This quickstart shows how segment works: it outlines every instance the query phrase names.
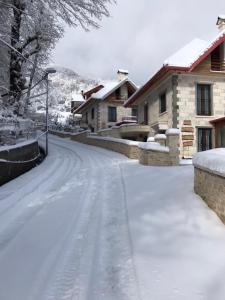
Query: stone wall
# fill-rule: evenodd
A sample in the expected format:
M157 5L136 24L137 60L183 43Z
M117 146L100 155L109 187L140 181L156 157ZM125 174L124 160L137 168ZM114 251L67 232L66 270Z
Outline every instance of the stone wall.
M146 92L141 98L141 102L138 106L138 123L141 124L144 122L144 107L145 103L148 103L148 114L149 124L156 133L160 130L166 130L173 127L173 82L173 78L169 77L163 81L152 90L150 92ZM160 96L162 93L166 93L166 112L160 114Z
M0 154L0 186L5 183L11 180L28 171L36 165L40 159L39 156L40 155L39 150L38 142L34 140L30 144L22 143L15 146L1 147Z
M188 73L190 74L169 75L166 79L161 81L156 85L151 90L140 96L138 108L138 123L143 123L144 119L144 107L145 103L148 103L148 112L149 124L155 134L170 127L178 128L182 133L180 137L180 157L188 158L193 156L198 150L198 128L212 128L210 121L224 116L225 108L225 78L214 73L207 75L203 75L195 73ZM201 116L197 115L196 106L196 87L198 83L203 84L210 84L212 88L212 116ZM166 92L167 106L167 111L161 114L159 112L159 97L162 92ZM212 141L214 147L214 137Z
M207 204L212 210L214 210L224 223L225 223L225 177L220 176L206 171L198 168L195 168L195 175L194 186L195 193L196 193L201 196L201 197Z
M218 77L214 75L210 77L208 76L194 74L190 75L181 74L178 78L177 94L178 100L178 125L181 131L185 127L185 121L190 121L190 132L183 132L181 136L180 149L181 156L187 157L192 156L198 151L197 136L197 127L204 127L212 128L212 126L209 122L214 119L224 116L225 106L225 82L224 78ZM196 89L197 83L201 83L210 84L212 87L212 116L198 116L196 110ZM183 136L190 136L189 140ZM188 146L183 146L186 144Z
M99 136L95 134L90 134L89 130L78 134L69 134L71 139L71 140L82 143L103 148L120 153L126 156L131 159L138 159L140 163L144 165L161 166L172 166L179 165L179 152L178 148L179 138L179 131L175 129L171 130L168 130L166 134L166 140L167 146L163 146L159 143L153 142L146 143L116 138L104 136ZM61 137L64 134L56 131L52 131L50 132ZM66 133L64 137L68 137L68 133Z
M210 208L214 210L225 224L225 149L213 149L215 150L206 151L198 154L194 157L193 162L195 168L194 187L195 192L205 201Z

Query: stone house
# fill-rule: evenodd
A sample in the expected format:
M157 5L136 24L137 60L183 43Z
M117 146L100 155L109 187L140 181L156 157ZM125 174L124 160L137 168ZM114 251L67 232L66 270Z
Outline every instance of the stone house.
M137 111L135 107L131 108L125 108L124 103L137 91L137 87L128 77L128 71L119 70L117 80L102 83L92 89L88 91L83 93L85 101L81 106L74 110L74 114L82 114L82 117L80 125L83 128L91 130L93 132L103 129L109 128L119 123L136 122L137 116Z
M195 39L166 60L160 70L132 96L128 100L125 104L125 107L138 106L138 124L149 124L153 135L157 133L163 133L169 128L176 128L180 129L182 133L180 139L180 156L185 158L193 156L196 152L210 149L218 146L225 147L225 41L225 16L219 16L217 23L219 29L219 33L213 40L209 42L199 39Z

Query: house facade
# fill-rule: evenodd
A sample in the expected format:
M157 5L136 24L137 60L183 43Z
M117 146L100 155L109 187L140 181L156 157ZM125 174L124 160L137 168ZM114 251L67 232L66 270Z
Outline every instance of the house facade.
M93 132L100 130L109 128L119 123L128 122L136 122L137 113L136 108L125 108L124 103L137 91L137 87L128 77L128 71L118 70L118 79L114 81L108 82L103 83L92 89L88 91L83 93L84 98L85 102L75 110L74 109L74 114L82 114L82 117L80 125L82 128L91 130Z
M125 107L132 107L133 105L138 107L138 123L150 125L152 135L159 133L163 133L169 128L177 128L181 130L180 145L180 155L185 158L191 157L198 151L204 151L218 146L225 147L225 122L223 118L225 117L225 16L219 16L217 23L219 30L219 34L210 42L198 39L194 40L169 58L166 61L161 69L141 88L125 102Z

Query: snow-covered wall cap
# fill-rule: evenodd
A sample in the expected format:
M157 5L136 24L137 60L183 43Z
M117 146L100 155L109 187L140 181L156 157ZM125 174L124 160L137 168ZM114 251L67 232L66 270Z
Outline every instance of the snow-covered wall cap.
M20 148L25 146L30 145L37 142L37 139L31 139L26 141L13 145L0 146L0 152L5 151L9 151L13 149Z
M169 135L180 135L180 130L175 128L171 128L167 130L166 133L167 137Z
M165 134L159 134L155 135L155 140L166 140L167 138Z
M155 142L155 138L153 137L149 137L147 140L147 142Z
M146 150L148 150L160 152L167 152L165 153L169 152L169 148L164 146L161 146L159 143L155 142L148 143L140 142L139 144L139 148Z
M218 148L220 149L215 149L199 153L196 154L193 159L193 165L196 167L220 176L225 177L225 149L223 148Z
M138 146L139 144L139 142L128 140L116 138L111 137L107 137L93 136L88 136L88 138L92 139L101 140L114 142L123 144L131 146Z

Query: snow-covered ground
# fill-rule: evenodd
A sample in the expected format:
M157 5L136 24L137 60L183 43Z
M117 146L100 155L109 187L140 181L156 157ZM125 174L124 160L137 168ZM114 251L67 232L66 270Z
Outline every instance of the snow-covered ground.
M169 167L145 167L119 154L102 149L81 144L51 136L50 155L42 164L28 173L5 185L0 190L0 300L7 300L75 300L166 300L224 300L225 288L224 282L225 266L225 228L214 213L210 211L201 199L193 193L193 166Z

